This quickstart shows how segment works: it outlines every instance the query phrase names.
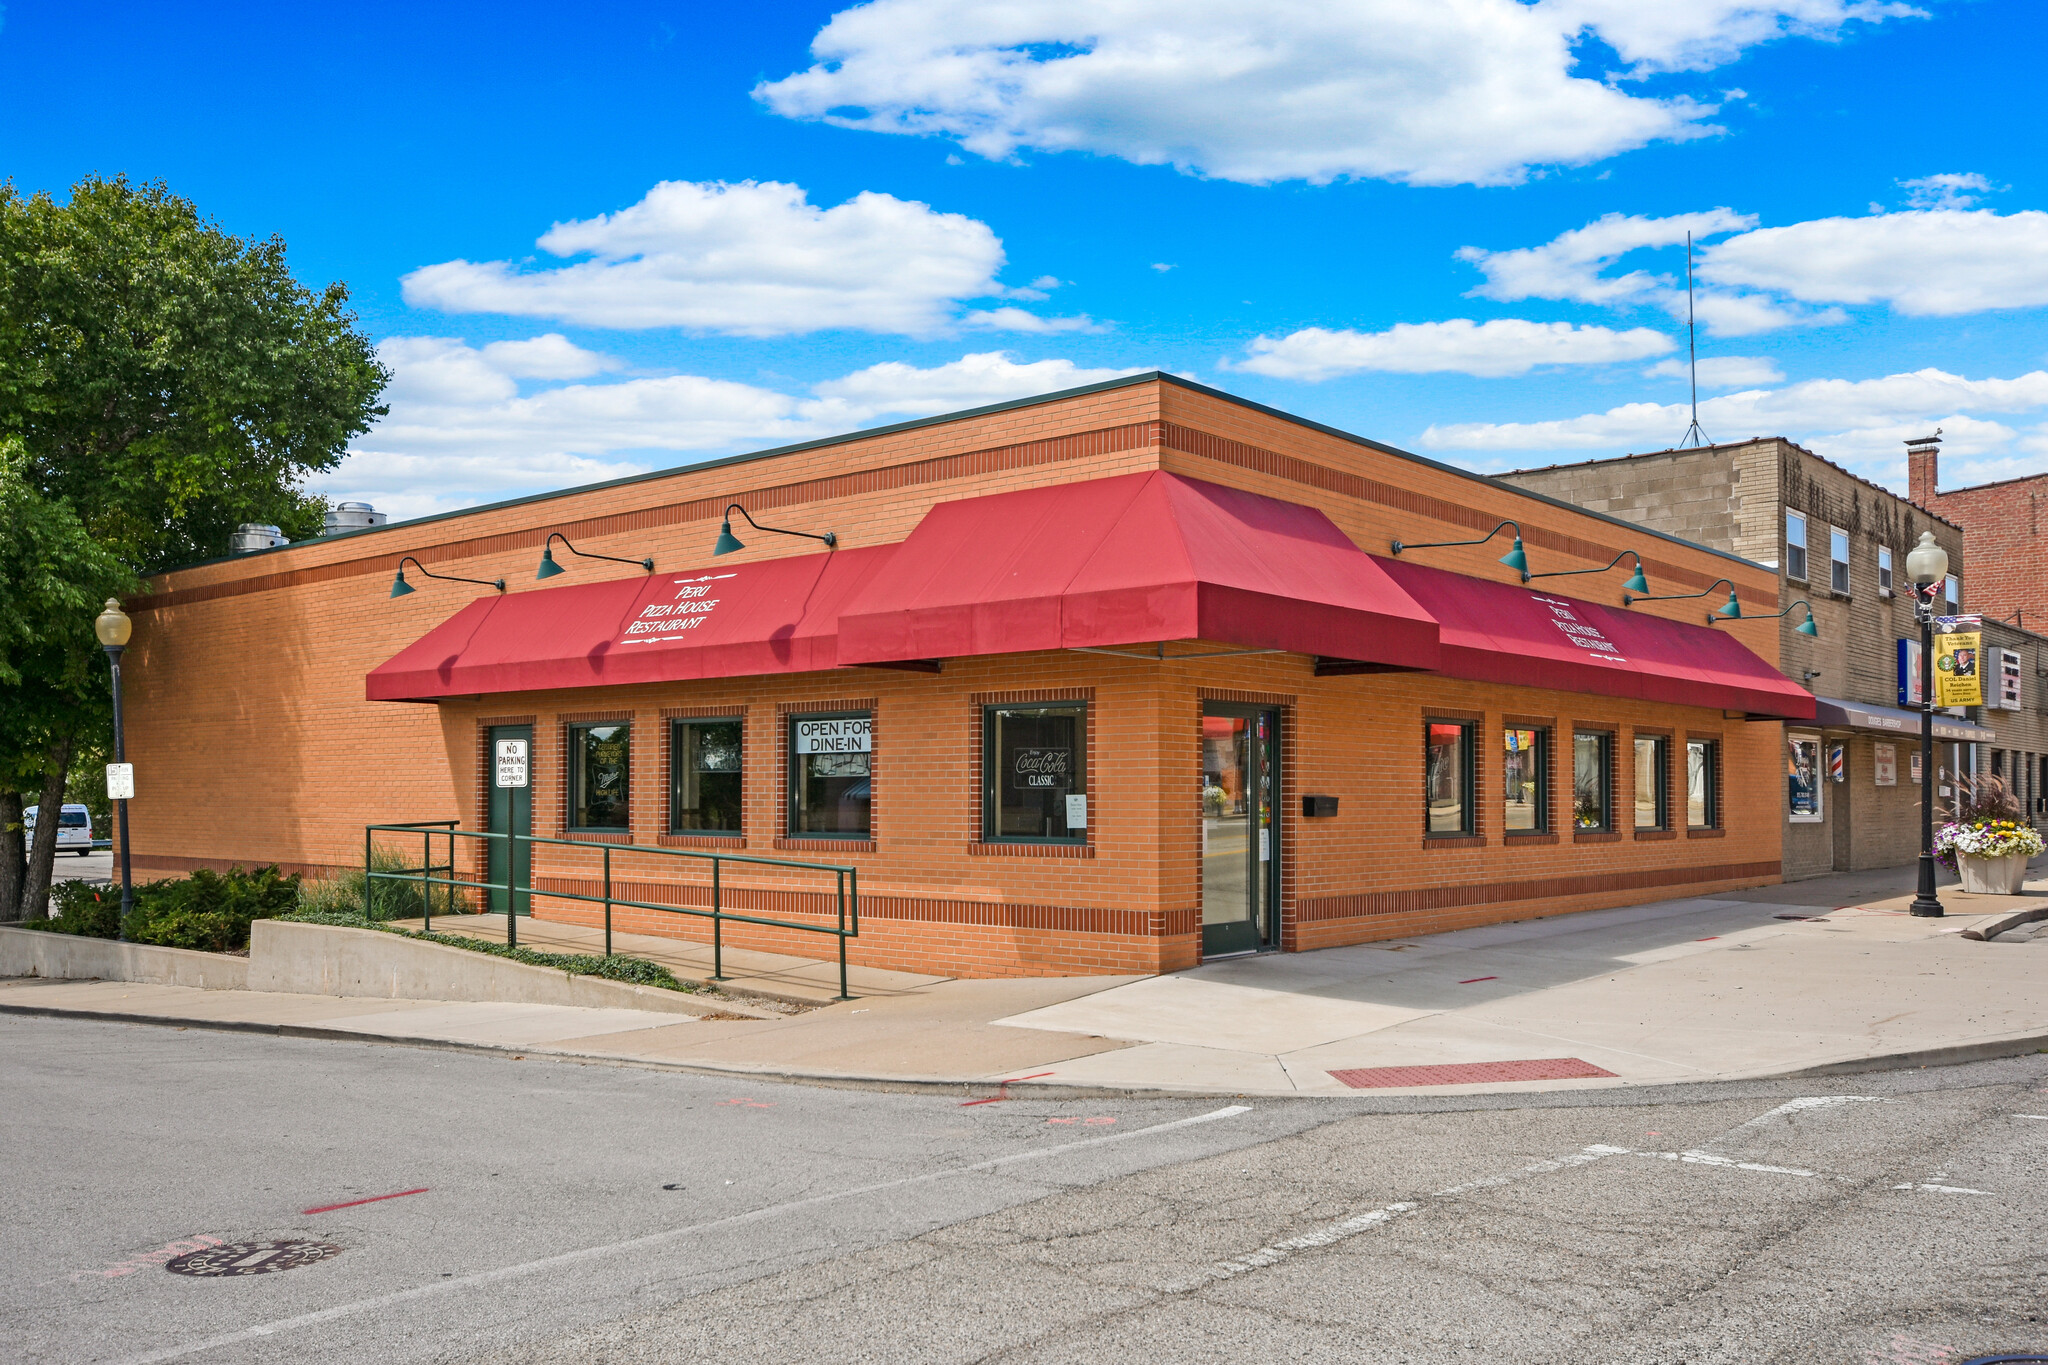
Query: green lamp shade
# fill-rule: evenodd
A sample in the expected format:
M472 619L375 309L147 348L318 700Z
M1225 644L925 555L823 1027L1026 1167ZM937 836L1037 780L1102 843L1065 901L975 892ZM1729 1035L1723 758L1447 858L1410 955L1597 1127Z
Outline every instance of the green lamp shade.
M1521 537L1517 536L1510 551L1499 559L1500 563L1520 573L1527 574L1528 564Z
M1796 632L1811 637L1817 637L1819 633L1810 609L1804 622L1796 628Z
M1735 591L1731 589L1727 603L1716 610L1715 614L1727 619L1741 619L1741 608Z
M392 598L397 598L411 593L416 590L405 580L401 567L397 573L389 595Z
M714 556L720 556L743 549L745 545L733 535L729 519L722 522L720 532L712 552Z
M564 568L557 564L552 555L551 546L544 548L543 556L536 574L536 579L545 579L565 572Z
M1624 590L1631 593L1647 595L1649 591L1649 586L1642 566L1639 562L1634 573L1624 585Z

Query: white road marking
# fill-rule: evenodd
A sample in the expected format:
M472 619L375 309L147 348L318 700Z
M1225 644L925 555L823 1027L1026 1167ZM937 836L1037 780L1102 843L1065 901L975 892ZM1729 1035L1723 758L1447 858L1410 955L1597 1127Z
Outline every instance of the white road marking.
M2040 1120L2048 1120L2048 1115L2038 1115L2014 1113L2012 1117Z
M1772 1120L1807 1110L1844 1104L1885 1102L1882 1097L1849 1095L1799 1097L1789 1101L1730 1130L1713 1141L1723 1142L1739 1133L1763 1126Z
M947 1169L803 1198L687 1227L670 1229L610 1244L588 1247L520 1264L422 1285L127 1358L118 1365L151 1365L460 1289L524 1278L569 1265L622 1253L642 1250L709 1232L771 1219L784 1214L860 1196L895 1190L960 1175L993 1171L1019 1164L1230 1118L1249 1111L1252 1106L1232 1105L1221 1109L1139 1129L1035 1149Z
M1656 1151L1635 1151L1630 1154L1690 1164L1698 1164L1763 1173L1782 1174L1809 1178L1818 1175L1816 1171L1748 1162L1743 1162L1697 1150L1690 1150L1682 1152Z
M1977 1194L1986 1195L1994 1192L1940 1184L1907 1182L1892 1186L1893 1190L1915 1190L1923 1192Z

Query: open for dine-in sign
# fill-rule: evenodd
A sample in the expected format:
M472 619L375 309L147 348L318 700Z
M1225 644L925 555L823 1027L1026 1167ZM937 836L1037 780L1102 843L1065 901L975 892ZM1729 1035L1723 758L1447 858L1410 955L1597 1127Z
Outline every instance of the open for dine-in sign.
M798 719L794 727L794 748L798 755L815 754L865 753L871 752L872 717L856 717Z

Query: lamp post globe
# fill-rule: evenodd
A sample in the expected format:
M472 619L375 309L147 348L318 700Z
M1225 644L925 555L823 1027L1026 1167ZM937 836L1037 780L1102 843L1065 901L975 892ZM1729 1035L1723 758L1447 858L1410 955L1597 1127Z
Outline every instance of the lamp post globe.
M1933 813L1936 794L1933 748L1933 716L1934 706L1932 664L1935 585L1945 581L1950 558L1931 532L1923 532L1917 545L1906 557L1907 574L1915 585L1915 614L1921 629L1920 674L1921 726L1921 854L1919 859L1917 892L1909 913L1919 917L1943 917L1946 911L1937 897L1933 837Z
M1923 532L1917 545L1906 556L1907 572L1912 581L1923 586L1945 579L1949 565L1949 555L1936 541L1932 532Z
M112 696L113 758L115 764L125 764L121 659L132 634L132 621L122 610L117 599L109 598L94 624L95 634L109 658ZM125 942L127 925L133 904L127 798L116 800L122 895L118 937Z
M121 648L126 646L132 635L132 621L121 609L118 599L108 598L102 613L95 619L95 632L102 646L106 648Z

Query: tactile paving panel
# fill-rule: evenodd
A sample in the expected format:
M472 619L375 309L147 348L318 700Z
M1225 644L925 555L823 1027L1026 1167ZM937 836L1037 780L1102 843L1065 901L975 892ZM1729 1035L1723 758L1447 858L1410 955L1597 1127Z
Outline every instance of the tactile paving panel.
M1329 1071L1329 1075L1350 1088L1385 1088L1609 1077L1616 1074L1575 1057L1471 1063L1346 1069Z

